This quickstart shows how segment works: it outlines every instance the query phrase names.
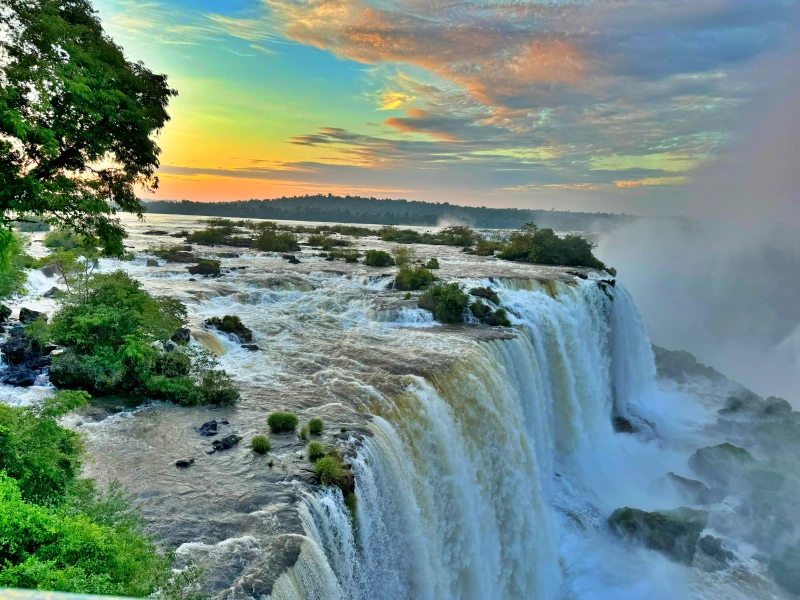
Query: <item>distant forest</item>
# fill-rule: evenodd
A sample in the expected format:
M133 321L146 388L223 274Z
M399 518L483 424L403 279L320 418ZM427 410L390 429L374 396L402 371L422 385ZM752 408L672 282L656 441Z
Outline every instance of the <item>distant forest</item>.
M515 229L528 222L534 222L540 227L563 231L602 231L635 219L628 215L608 213L592 213L550 210L530 210L507 208L468 207L446 203L370 198L355 196L340 197L329 194L286 197L269 200L249 200L229 202L167 201L145 201L149 213L211 216L244 219L259 219L395 225L435 226L444 223L466 224L476 228L499 229Z

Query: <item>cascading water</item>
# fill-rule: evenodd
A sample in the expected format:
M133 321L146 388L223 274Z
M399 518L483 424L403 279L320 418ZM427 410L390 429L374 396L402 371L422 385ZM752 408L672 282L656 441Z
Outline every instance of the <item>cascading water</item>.
M611 417L615 394L623 412L647 400L637 395L652 388L655 372L644 328L624 288L604 292L593 280L576 286L510 282L497 288L502 303L515 317L517 336L476 345L448 372L410 380L406 392L374 401L362 409L377 416L372 425L374 435L363 443L352 461L358 504L354 521L337 490L308 497L304 511L305 532L325 554L345 598L556 598L563 588L552 498L558 494L554 484L576 455L598 445L607 446L612 436ZM632 360L626 354L647 348L645 355Z

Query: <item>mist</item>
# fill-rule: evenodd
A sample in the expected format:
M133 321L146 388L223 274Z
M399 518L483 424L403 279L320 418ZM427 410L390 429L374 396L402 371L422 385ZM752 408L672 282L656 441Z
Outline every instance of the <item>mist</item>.
M742 113L740 132L725 156L696 175L694 182L667 202L684 208L690 219L644 219L611 232L601 240L598 251L603 260L617 268L621 280L631 290L643 314L652 341L667 348L689 350L699 359L764 396L778 395L800 407L800 241L800 119L797 108L800 104L800 53L793 51L788 57L774 58L752 67L759 72L765 89Z

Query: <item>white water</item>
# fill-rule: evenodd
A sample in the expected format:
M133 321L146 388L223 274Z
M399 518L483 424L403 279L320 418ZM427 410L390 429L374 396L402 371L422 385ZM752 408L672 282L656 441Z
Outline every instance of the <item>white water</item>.
M514 339L477 344L454 369L428 381L413 377L405 393L381 399L363 408L376 415L372 437L364 443L353 462L358 503L355 527L337 489L307 498L303 521L308 536L323 550L345 598L568 598L587 582L577 572L585 567L579 556L595 538L566 531L557 509L591 514L592 486L585 487L587 460L600 449L613 462L617 437L610 428L613 405L622 415L646 405L655 388L653 359L641 320L623 287L615 291L613 303L592 280L576 286L504 286L498 289L502 304L511 310L521 331ZM607 580L599 587L614 592ZM575 597L591 597L585 590Z

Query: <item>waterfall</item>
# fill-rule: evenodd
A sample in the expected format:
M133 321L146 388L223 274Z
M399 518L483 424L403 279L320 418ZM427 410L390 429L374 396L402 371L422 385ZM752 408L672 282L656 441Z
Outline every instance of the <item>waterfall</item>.
M611 443L613 411L625 414L642 405L655 382L652 355L637 309L622 286L604 291L591 279L578 285L505 282L496 287L502 304L512 313L517 332L513 339L476 343L452 369L426 378L408 376L407 390L395 396L379 398L362 409L374 416L373 435L365 440L352 461L358 504L354 521L338 489L326 489L306 498L301 515L308 538L327 558L325 567L335 576L334 597L360 599L557 598L563 585L553 501L555 481L569 471L571 457Z

